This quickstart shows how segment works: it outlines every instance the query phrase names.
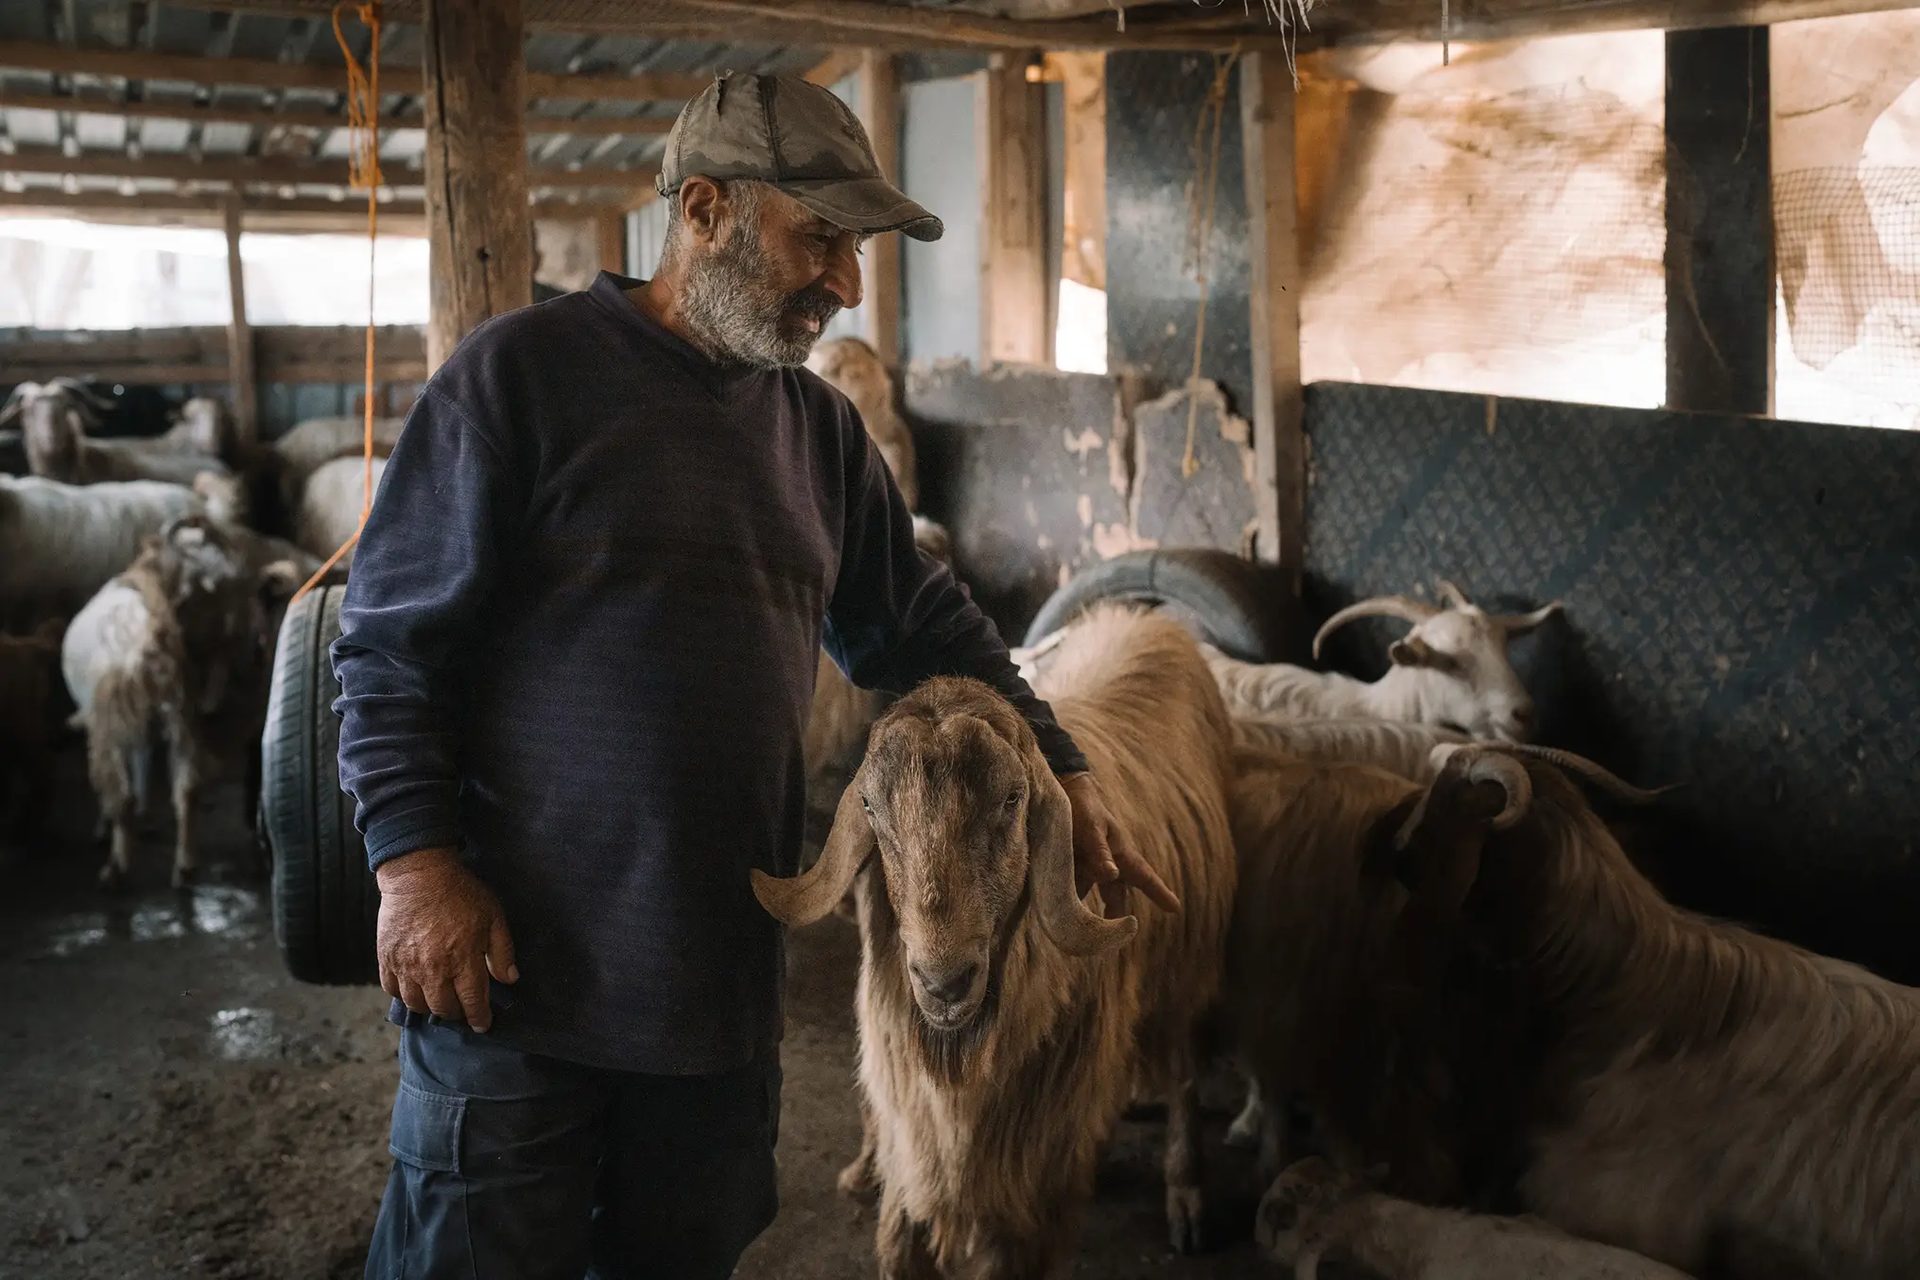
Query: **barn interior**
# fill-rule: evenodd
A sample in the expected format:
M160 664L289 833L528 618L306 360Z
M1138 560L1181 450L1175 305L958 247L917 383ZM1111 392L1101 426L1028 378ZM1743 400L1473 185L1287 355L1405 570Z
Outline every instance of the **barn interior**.
M676 113L720 73L803 75L852 107L888 176L947 223L938 243L877 236L862 257L866 301L826 326L856 406L910 436L914 513L941 529L953 572L1022 658L1096 598L1158 604L1236 661L1323 668L1372 682L1399 668L1406 629L1461 597L1514 625L1506 658L1531 701L1517 736L1583 756L1660 797L1608 821L1665 900L1874 972L1906 1001L1920 971L1920 215L1920 7L1889 0L551 0L23 0L0 8L0 472L0 981L0 1275L358 1276L388 1173L395 1037L372 964L378 895L335 772L327 664L364 502L420 389L466 334L490 317L615 275L644 280L661 257L668 203L653 186ZM175 517L240 492L254 533L295 544L242 706L233 755L188 802L200 864L170 884L179 824L161 782L126 821L130 852L114 879L69 625L114 573L68 582L85 526L35 531L20 485L105 489L141 476L179 482ZM743 1278L872 1274L876 1212L835 1187L861 1143L856 921L838 913L788 935L779 1216L740 1261ZM1166 1110L1133 1104L1112 1128L1068 1274L1216 1278L1289 1274L1255 1229L1259 1158L1226 1138L1241 1091L1222 1054L1202 1085L1207 1211L1200 1249L1169 1242L1159 1160ZM807 729L812 853L880 712L821 666L847 720ZM33 424L71 413L77 444L37 451ZM1316 637L1343 608L1386 600L1365 620ZM1487 737L1449 713L1442 734ZM1920 1071L1920 1013L1904 1060ZM200 457L233 488L195 478Z

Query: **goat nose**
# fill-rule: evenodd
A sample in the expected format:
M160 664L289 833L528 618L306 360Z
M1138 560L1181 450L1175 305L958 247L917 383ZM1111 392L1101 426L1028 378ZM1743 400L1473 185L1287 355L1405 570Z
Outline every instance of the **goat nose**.
M934 973L917 966L913 968L914 975L926 993L936 999L950 1003L956 1002L966 997L971 991L978 968L978 964L967 964L943 973Z

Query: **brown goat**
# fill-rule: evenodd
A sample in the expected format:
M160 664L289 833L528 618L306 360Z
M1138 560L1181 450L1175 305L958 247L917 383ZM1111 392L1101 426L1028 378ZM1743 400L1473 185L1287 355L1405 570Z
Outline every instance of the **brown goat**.
M778 919L800 925L825 915L877 850L857 896L864 952L857 998L861 1080L873 1127L881 1198L875 1245L882 1276L1048 1277L1066 1267L1093 1187L1094 1165L1136 1078L1169 1096L1168 1205L1175 1241L1190 1246L1198 1232L1200 1206L1194 1095L1196 1025L1216 999L1234 876L1225 798L1229 724L1216 687L1191 638L1172 621L1110 608L1091 612L1069 635L1053 670L1054 709L1088 757L1116 819L1141 854L1182 898L1183 912L1105 920L1075 893L1071 806L1021 718L999 694L974 680L933 679L901 701L876 723L865 762L843 797L825 852L807 875L784 881L755 874L755 893Z

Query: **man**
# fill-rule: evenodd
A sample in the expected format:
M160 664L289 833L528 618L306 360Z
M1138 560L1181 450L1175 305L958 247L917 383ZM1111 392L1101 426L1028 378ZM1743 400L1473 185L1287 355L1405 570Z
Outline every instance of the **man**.
M402 1032L390 1175L367 1275L723 1277L774 1214L781 936L750 894L749 868L793 871L803 816L801 737L820 642L858 684L900 691L937 672L989 680L1021 708L1073 800L1082 879L1130 882L1171 908L1173 896L1118 838L1074 744L1019 678L992 626L939 564L915 551L909 515L849 403L800 366L833 314L860 301L859 243L894 230L937 239L940 221L885 182L858 122L832 94L793 77L722 77L685 109L669 137L659 188L672 213L660 269L644 284L603 273L591 289L493 319L470 335L424 389L392 456L354 565L334 658L342 684L341 766L382 892L378 965Z

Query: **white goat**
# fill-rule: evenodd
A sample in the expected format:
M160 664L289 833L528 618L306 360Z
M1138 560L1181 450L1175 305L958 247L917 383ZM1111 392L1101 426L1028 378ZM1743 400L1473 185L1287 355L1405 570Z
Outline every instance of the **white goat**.
M875 725L865 763L843 797L832 834L813 869L790 881L754 873L756 896L783 923L802 925L826 915L861 871L858 903L864 954L859 985L860 1075L872 1128L881 1201L875 1241L881 1276L1055 1276L1068 1264L1100 1150L1126 1103L1134 1077L1169 1094L1168 1211L1175 1244L1188 1249L1198 1236L1200 1216L1194 1089L1197 1026L1216 994L1234 873L1225 802L1228 726L1219 695L1190 638L1175 622L1104 607L1072 627L1055 667L1057 714L1090 759L1115 818L1140 854L1181 896L1183 911L1106 920L1075 892L1071 807L1022 718L993 689L972 680L934 679L901 700Z
M1231 712L1237 717L1260 719L1319 719L1366 718L1426 723L1454 729L1475 738L1523 742L1533 730L1534 704L1506 657L1509 639L1528 633L1562 609L1557 601L1525 615L1491 615L1471 603L1453 583L1440 582L1445 609L1407 596L1378 597L1355 603L1334 614L1321 628L1312 647L1317 660L1326 637L1349 622L1368 616L1394 617L1414 624L1412 631L1389 647L1390 670L1371 684L1336 672L1317 672L1288 664L1242 663L1208 647L1205 652Z
M273 611L301 581L293 565L280 561L256 573L209 519L189 516L149 538L133 565L106 585L74 618L61 645L61 668L77 710L73 720L87 735L89 775L111 833L110 855L99 876L103 885L116 887L128 874L135 818L147 805L151 751L156 738L167 749L175 823L174 884L185 884L197 867L194 806L202 785L238 768L257 745L264 713L266 672L270 669Z
M915 447L909 429L897 409L893 379L873 348L861 338L847 337L820 343L809 357L806 366L843 393L852 402L890 470L910 512L918 509L919 495Z
M156 480L187 484L202 472L226 472L227 466L218 456L193 449L208 428L204 408L160 437L97 439L86 434L102 404L85 388L66 379L43 384L25 383L16 387L0 421L15 413L21 418L28 463L33 474L77 485L116 481Z
M1378 1193L1358 1177L1314 1156L1292 1164L1271 1185L1258 1207L1256 1235L1261 1248L1276 1262L1292 1267L1295 1280L1317 1280L1321 1260L1354 1266L1381 1280L1688 1280L1682 1272L1628 1251L1574 1237L1538 1219L1486 1216L1427 1206Z
M295 524L295 542L310 553L323 557L329 556L356 533L359 526L365 490L365 459L361 456L344 456L322 464L306 480L298 506ZM386 466L385 458L377 457L372 462L373 479L376 489ZM353 554L350 550L340 563L350 565Z
M128 566L140 551L143 540L172 520L200 511L230 519L234 512L208 508L206 501L185 486L149 480L78 486L32 477L0 477L0 617L15 625L31 625L48 616L69 617L105 583Z
M364 420L358 417L327 417L304 420L272 442L270 448L277 458L284 510L297 511L309 477L323 465L341 458L362 456L364 452ZM376 458L388 457L396 444L405 420L397 418L376 418L374 422L374 451Z

